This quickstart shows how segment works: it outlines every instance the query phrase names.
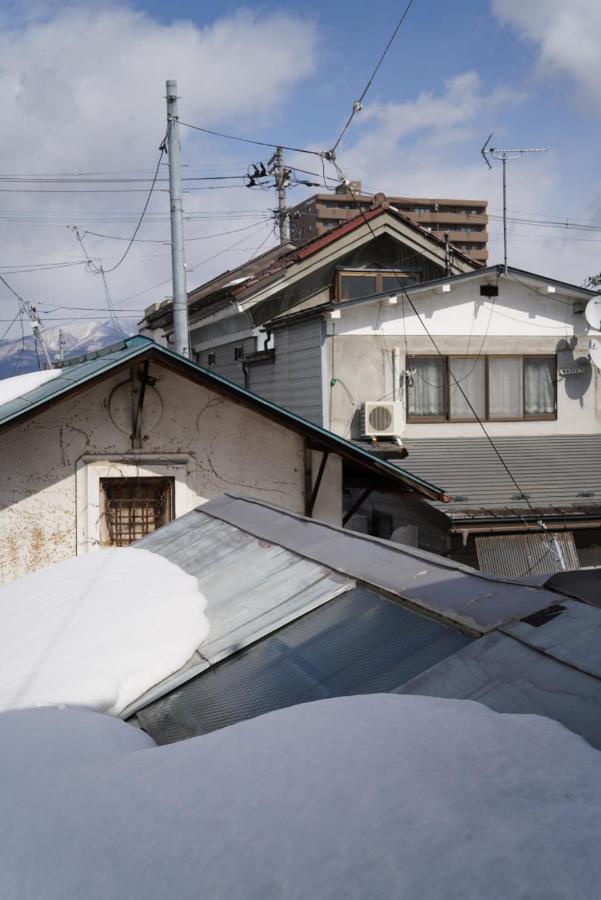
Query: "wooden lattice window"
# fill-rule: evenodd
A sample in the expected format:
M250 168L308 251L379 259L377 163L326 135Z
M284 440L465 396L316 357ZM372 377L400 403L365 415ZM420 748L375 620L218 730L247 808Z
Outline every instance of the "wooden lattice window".
M125 547L174 519L174 478L144 477L142 478L100 478L102 510L101 508L101 543L105 546Z

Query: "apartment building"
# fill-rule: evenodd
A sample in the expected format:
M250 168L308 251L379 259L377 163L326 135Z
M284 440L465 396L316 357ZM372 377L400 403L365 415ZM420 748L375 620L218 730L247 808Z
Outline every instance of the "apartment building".
M404 213L417 223L429 230L444 241L446 233L451 244L484 265L488 260L487 243L487 201L480 200L421 198L394 196L386 197L382 194L371 195L361 192L361 181L353 181L351 185L352 194L337 191L333 194L316 194L290 209L290 227L291 239L297 243L302 243L322 235L357 215L357 205L364 209L369 209L384 202Z

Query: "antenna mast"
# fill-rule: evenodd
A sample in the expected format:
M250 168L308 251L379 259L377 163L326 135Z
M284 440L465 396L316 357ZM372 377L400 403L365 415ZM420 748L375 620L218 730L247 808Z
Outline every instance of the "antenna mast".
M503 205L503 231L504 253L504 273L507 274L507 269L508 265L507 258L507 216L506 193L506 166L507 160L517 158L527 153L533 153L546 152L548 148L521 148L507 149L495 148L488 146L493 135L491 132L481 149L481 154L488 168L492 169L491 159L496 159L502 161L502 183Z

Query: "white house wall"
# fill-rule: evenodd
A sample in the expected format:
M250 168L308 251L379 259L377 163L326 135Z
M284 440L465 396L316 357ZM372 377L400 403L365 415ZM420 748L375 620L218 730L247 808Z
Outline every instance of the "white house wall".
M97 546L98 495L94 485L108 471L117 476L127 476L134 472L176 476L176 516L228 490L259 498L299 513L304 513L305 461L303 437L154 363L149 374L157 379L155 388L147 388L142 425L143 444L132 453L127 417L128 384L129 374L125 371L60 402L39 415L5 433L2 437L0 499L0 581L4 582L39 567L75 555L79 543L79 551Z
M598 371L586 362L590 332L583 313L574 311L574 299L562 293L540 294L508 279L499 281L499 297L480 297L480 283L476 280L456 286L451 292L414 293L413 301L441 352L449 355L508 354L557 354L560 368L585 358L585 374L559 378L557 394L558 412L556 421L487 422L486 428L493 435L544 435L574 433L597 433L601 428L601 383ZM337 379L330 391L331 412L328 426L338 434L358 436L359 412L362 401L392 400L392 351L397 346L401 354L400 370L407 368L406 355L432 354L436 352L419 319L399 293L396 303L364 304L340 308L340 318L328 320L324 354L324 383ZM403 432L410 437L476 436L482 433L477 423L404 423ZM402 391L403 419L406 415L406 399Z

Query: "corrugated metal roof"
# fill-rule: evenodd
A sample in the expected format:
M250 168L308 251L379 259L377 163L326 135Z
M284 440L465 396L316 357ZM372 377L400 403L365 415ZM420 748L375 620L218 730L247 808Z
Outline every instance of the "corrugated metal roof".
M357 447L351 442L243 388L212 371L142 336L136 336L121 343L70 361L62 371L60 376L13 401L0 405L0 428L16 423L21 416L28 416L84 384L134 360L153 359L237 401L308 437L316 447L336 453L361 467L369 469L430 497L445 497L442 489L387 462L376 458L366 450Z
M568 507L570 515L584 515L601 514L601 434L568 435L559 436L521 437L495 437L495 443L522 491L535 509L557 509L559 514ZM403 438L410 455L402 463L402 468L427 479L435 475L453 498L452 502L444 505L435 503L444 513L454 519L468 514L485 516L490 510L497 514L520 515L529 511L528 503L521 497L486 438Z
M227 494L206 503L188 517L190 533L207 527L206 517L218 519L259 539L281 547L376 589L381 589L426 611L477 633L484 633L504 623L516 620L557 602L558 594L543 588L532 587L513 580L496 578L434 554L327 525L261 502ZM171 554L180 553L171 537L176 531L177 522L163 528L140 543L178 562ZM245 576L243 569L236 569L243 584Z
M210 672L203 673L138 712L137 720L160 745L195 735L203 734L239 721L277 709L322 698L388 691L468 644L472 638L452 628L404 609L398 604L363 588L353 588L240 652Z
M475 538L478 566L481 571L497 575L510 577L516 572L535 574L545 573L550 574L568 569L574 569L580 566L572 532L547 532L543 535L539 532L534 533L487 536Z

